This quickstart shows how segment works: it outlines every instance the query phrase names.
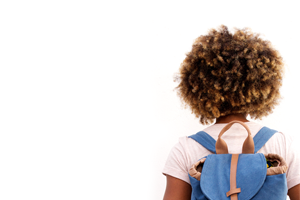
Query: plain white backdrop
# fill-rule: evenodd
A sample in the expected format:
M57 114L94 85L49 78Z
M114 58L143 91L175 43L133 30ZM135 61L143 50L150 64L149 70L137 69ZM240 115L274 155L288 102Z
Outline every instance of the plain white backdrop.
M177 84L173 82L173 78L195 38L224 23L231 29L248 27L272 42L282 55L286 64L286 71L282 89L282 94L284 98L273 114L258 122L294 136L296 142L300 142L298 121L299 105L299 49L300 43L298 21L300 17L298 7L295 1L142 1L96 1L84 0L25 1L3 0L0 4L0 199L6 200L23 199L41 200L65 199L124 199L139 200L162 199L165 187L165 178L161 172L170 150L180 137L193 134L204 128L188 110L184 110L174 90Z

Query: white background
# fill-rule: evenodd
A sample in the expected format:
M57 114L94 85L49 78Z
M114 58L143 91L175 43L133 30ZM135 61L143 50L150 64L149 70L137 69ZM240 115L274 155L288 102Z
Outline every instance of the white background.
M255 32L262 33L264 38L270 40L283 56L286 66L285 78L282 89L283 100L270 117L258 122L291 135L299 142L298 118L299 108L298 104L299 78L299 21L300 15L296 1L128 1L98 1L80 0L25 1L3 0L0 4L0 199L6 200L15 199L64 199L126 199L139 200L162 199L165 187L165 178L161 172L170 150L176 143L179 137L193 134L204 128L188 110L184 110L174 90L177 84L173 82L173 78L195 38L224 23L231 29L249 27Z

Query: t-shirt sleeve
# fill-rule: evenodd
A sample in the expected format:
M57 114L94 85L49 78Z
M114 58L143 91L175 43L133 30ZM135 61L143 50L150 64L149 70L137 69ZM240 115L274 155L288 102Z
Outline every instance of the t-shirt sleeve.
M293 140L291 136L288 135L286 140L287 144L287 163L288 167L287 174L287 183L288 189L289 189L299 184L300 184L300 155L299 150L296 149L296 145L295 140Z
M189 178L188 175L188 169L186 165L187 161L187 155L181 143L179 142L172 148L170 152L165 165L162 172L165 175L169 175L176 178L180 179L190 184Z

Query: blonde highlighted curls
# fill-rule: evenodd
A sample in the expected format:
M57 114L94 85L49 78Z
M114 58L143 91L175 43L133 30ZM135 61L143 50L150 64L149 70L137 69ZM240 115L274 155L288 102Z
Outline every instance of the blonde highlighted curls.
M250 114L251 118L259 119L270 114L275 106L279 103L280 97L279 89L282 84L283 68L283 61L278 51L274 49L269 41L262 40L259 35L251 32L248 28L235 30L234 34L230 33L227 27L223 25L217 30L211 29L207 35L203 35L197 38L194 43L190 52L186 54L186 57L180 67L179 73L174 80L179 82L178 86L175 88L183 103L191 109L193 114L200 119L200 124L208 124L213 123L216 118L230 114L242 113L246 113Z

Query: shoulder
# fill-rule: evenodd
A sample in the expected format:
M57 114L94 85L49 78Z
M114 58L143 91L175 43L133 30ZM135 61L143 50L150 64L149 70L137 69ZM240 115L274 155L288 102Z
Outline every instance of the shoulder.
M187 173L191 166L199 159L211 153L206 149L194 140L193 139L188 137L189 136L179 137L178 141L173 147L170 152L167 162L168 165L172 166L176 166L182 170L180 171L184 171Z
M265 144L274 147L275 147L280 150L285 150L292 144L293 140L291 136L289 134L278 131L269 139L269 141Z
M266 143L258 152L259 153L265 153L263 154L272 153L278 154L281 156L288 162L291 156L288 154L297 154L293 147L294 147L293 140L292 136L287 133L276 131L275 133Z
M179 153L185 156L187 160L187 161L191 161L195 159L191 158L195 156L203 153L204 154L210 153L210 152L197 142L193 139L188 136L183 136L185 137L180 137L177 144L175 144L172 150L175 153Z
M291 144L292 142L292 138L289 134L278 131L270 138L270 141L274 141L278 142L282 144Z

